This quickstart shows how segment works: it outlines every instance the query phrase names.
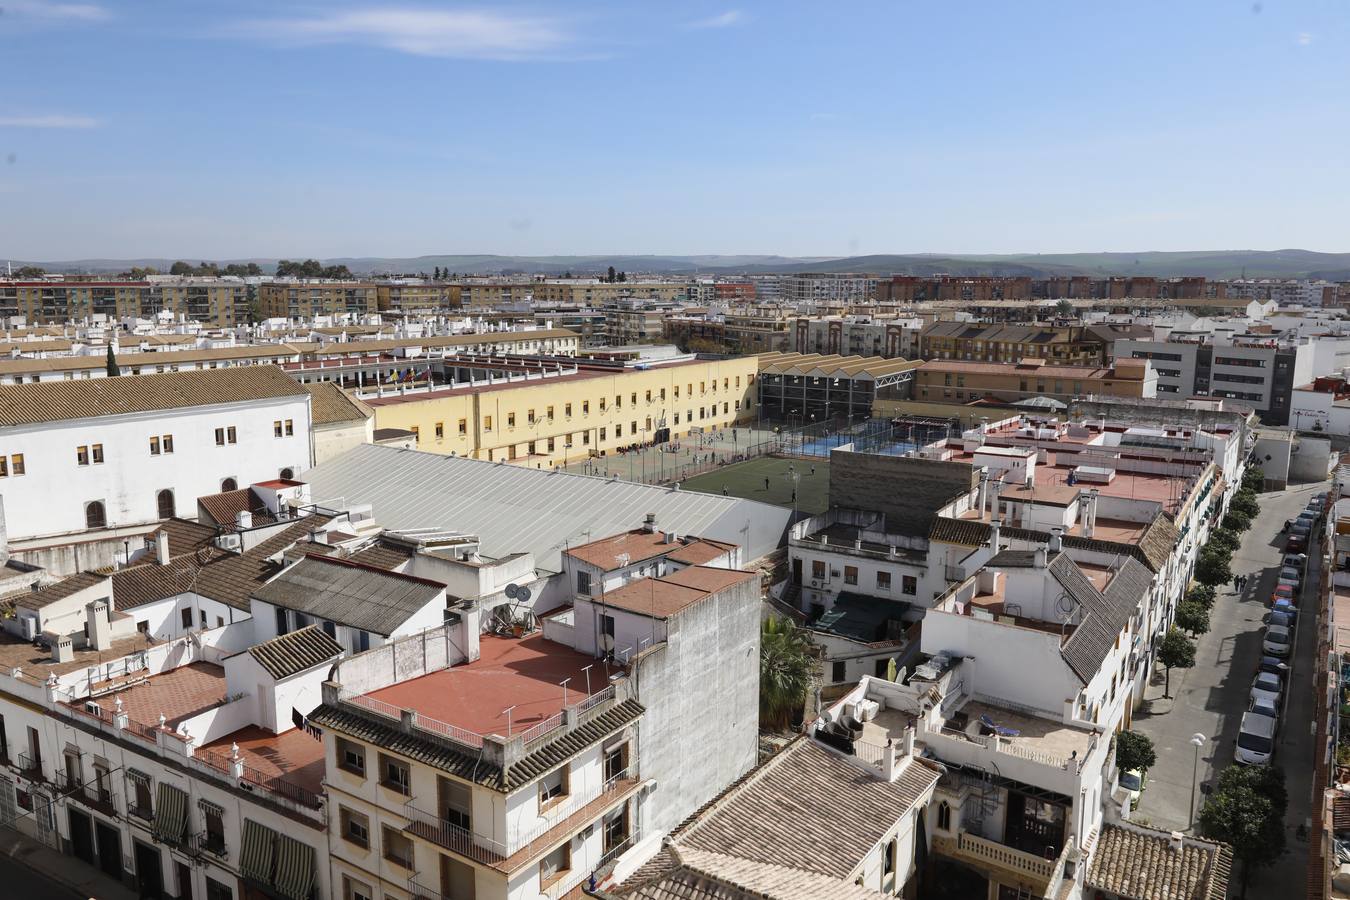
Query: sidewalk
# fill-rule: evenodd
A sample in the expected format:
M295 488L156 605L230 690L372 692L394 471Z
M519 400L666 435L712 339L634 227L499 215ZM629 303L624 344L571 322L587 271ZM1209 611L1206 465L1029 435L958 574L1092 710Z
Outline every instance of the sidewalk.
M0 856L25 867L80 896L100 900L138 900L137 893L93 867L74 857L65 855L10 828L0 828Z

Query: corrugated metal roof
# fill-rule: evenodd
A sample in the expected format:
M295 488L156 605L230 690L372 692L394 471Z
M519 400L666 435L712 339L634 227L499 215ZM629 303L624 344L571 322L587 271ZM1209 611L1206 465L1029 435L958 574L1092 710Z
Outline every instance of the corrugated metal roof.
M312 625L248 648L247 652L275 679L280 680L319 665L340 656L343 648L317 625Z
M483 554L494 558L525 551L533 552L538 566L554 570L561 569L561 552L570 544L580 544L638 527L647 513L656 513L659 528L743 545L750 560L778 547L791 515L789 509L742 499L631 483L616 479L524 468L519 466L363 444L306 472L315 500L325 506L372 503L376 520L387 529L450 528L479 535Z
M426 581L345 561L309 556L254 591L251 595L262 601L377 634L388 636L411 617L441 595L444 589Z

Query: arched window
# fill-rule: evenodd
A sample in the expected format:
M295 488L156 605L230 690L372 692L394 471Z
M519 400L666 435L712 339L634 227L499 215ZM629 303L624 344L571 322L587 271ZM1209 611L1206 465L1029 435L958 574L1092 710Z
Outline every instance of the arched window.
M288 467L280 470L279 477L284 480L294 480L294 473L293 469Z
M221 481L221 492L225 492L237 490L237 482L235 478L231 477L227 477Z
M106 515L104 503L101 501L92 501L86 504L86 524L87 528L101 528L106 527Z
M171 518L176 514L174 493L171 489L162 489L157 494L157 503L158 517L162 519Z
M937 812L937 827L944 831L951 831L951 806L944 800L939 804Z

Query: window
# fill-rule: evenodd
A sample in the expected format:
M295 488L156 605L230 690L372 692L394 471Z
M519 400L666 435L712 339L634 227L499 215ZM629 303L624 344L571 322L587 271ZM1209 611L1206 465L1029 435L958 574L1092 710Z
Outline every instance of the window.
M515 425L515 414L516 413L512 412L507 414L507 427L512 429Z
M11 473L15 476L20 476L25 474L24 458L23 454L13 454L10 458L10 467Z
M336 740L336 755L338 767L344 770L365 778L365 750L363 746L338 736Z
M539 779L539 802L542 807L555 801L568 794L568 769L566 765Z
M622 437L623 431L622 432L623 427L622 424L615 424L615 437L617 438Z
M946 831L951 831L951 808L948 802L944 800L939 804L937 812L937 828Z
M77 446L77 465L81 466L85 466L89 465L89 451L86 445Z
M405 795L410 795L410 770L408 764L384 754L380 755L381 762L382 784L386 787Z
M554 406L550 405L546 407L546 417L548 421L553 421L554 417Z
M603 852L607 854L626 843L629 837L628 816L628 809L626 805L608 815L603 822Z
M583 401L582 406L582 411L583 415L590 413L589 412L589 401ZM603 412L604 408L604 402L603 397L600 402L601 405L600 408Z
M227 440L228 444L237 444L237 432L235 426L228 426L226 430Z
M214 849L218 852L223 851L225 844L222 811L217 807L208 807L203 804L202 809L205 827L207 846Z
M170 489L163 489L157 492L156 498L158 517L164 519L173 517L176 513L176 505L173 491Z
M886 571L878 571L876 574L876 587L881 590L890 590L891 586L891 573Z
M388 861L407 869L411 869L413 865L413 850L411 840L397 829L383 825L382 831L383 857Z
M463 435L467 434L467 420L463 418L458 419L458 434Z
M274 420L274 437L279 438L283 436L283 424L281 420Z
M858 569L854 566L848 566L846 565L844 569L844 583L850 585L856 585L858 582Z
M367 816L344 807L340 807L340 832L343 839L364 848L369 848L369 821Z
M444 422L436 422L434 428L435 437L438 441L443 439L444 435Z
M568 403L564 405L564 414L567 418L572 416L572 403Z
M535 414L535 410L531 408L527 410L527 424L531 425L535 424L536 418Z
M908 595L916 595L917 591L917 577L906 575L902 577L902 593Z
M626 742L605 751L603 760L604 768L604 778L607 783L624 774L627 770L628 744Z
M235 478L231 477L227 477L221 481L221 492L229 492L237 490L237 482Z
M542 858L540 862L540 872L541 888L560 878L570 867L570 841L557 848Z
M206 884L206 900L233 900L233 892L230 887L208 876L205 878Z
M826 577L826 563L822 560L814 560L812 563L812 580L824 580Z
M278 606L275 611L276 627L276 631L278 636L286 634L289 631L287 610Z
M490 432L493 428L493 420L491 415L484 416L484 431Z
M832 662L831 673L831 681L835 683L846 681L846 663L841 660Z
M190 629L192 625L192 608L186 607L180 611L181 624L184 629Z
M883 875L889 875L894 873L896 869L897 845L897 841L893 839L883 847Z
M157 436L151 436L149 440L150 442L150 455L155 456L161 454L161 449L160 438Z
M343 878L343 896L342 900L373 900L374 895L370 886L344 875Z
M216 428L214 432L215 438L215 443L217 446L221 446L225 445L225 428Z
M414 438L414 442L416 443L420 442L420 426L414 425L409 428Z
M286 419L285 422L285 436L294 436L294 423L292 419Z
M103 502L98 500L87 503L85 509L86 523L86 527L91 529L106 527L106 514Z

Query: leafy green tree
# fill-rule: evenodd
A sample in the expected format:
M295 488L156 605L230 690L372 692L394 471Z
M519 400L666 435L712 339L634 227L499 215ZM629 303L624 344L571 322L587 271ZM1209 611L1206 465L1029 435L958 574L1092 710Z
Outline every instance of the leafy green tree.
M616 272L615 267L612 265L608 267L605 279L606 283L616 283Z
M1196 584L1188 591L1183 603L1190 602L1195 603L1207 610L1212 608L1216 599L1216 592L1213 586L1201 584Z
M1264 472L1262 468L1258 466L1249 466L1244 472L1242 479L1242 488L1250 490L1254 492L1259 492L1264 486Z
M1146 771L1156 763L1156 754L1151 739L1145 734L1127 730L1116 734L1116 763L1118 768L1123 771L1135 770Z
M1255 492L1243 488L1236 493L1230 505L1230 511L1235 511L1253 520L1259 514L1260 506Z
M1223 528L1240 533L1247 531L1250 527L1252 523L1252 517L1236 511L1230 511L1224 518L1221 523Z
M1174 626L1161 639L1158 646L1157 659L1164 666L1166 679L1164 697L1170 697L1170 673L1173 668L1187 669L1193 667L1195 662L1195 644Z
M1182 602L1178 607L1175 619L1175 626L1191 634L1193 638L1197 637L1207 632L1210 628L1209 613L1208 609L1193 601L1188 600Z
M770 617L762 623L760 662L760 717L762 726L778 730L787 728L797 713L802 710L810 684L814 663L809 636L788 618Z
M1201 551L1196 563L1194 574L1196 580L1203 584L1211 586L1217 586L1231 581L1233 577L1230 564L1232 554L1208 547Z
M41 267L29 265L22 266L14 270L14 276L19 279L33 279L40 278L46 274L46 270Z
M1074 308L1072 303L1066 299L1062 299L1057 302L1055 309L1056 315L1062 318L1072 317L1074 314Z
M1206 801L1198 816L1201 829L1206 836L1229 844L1235 857L1240 863L1241 896L1245 897L1252 870L1273 864L1284 851L1285 839L1284 820L1288 799L1283 770L1271 766L1255 767L1231 765L1222 771L1215 790Z
M173 263L169 271L169 275L180 276L192 275L192 266L188 263L180 260Z
M1240 542L1240 537L1236 532L1220 527L1211 533L1206 545L1206 549L1212 549L1226 552L1230 554L1238 549Z
M106 374L110 377L116 377L120 376L120 369L118 365L112 345L109 342L106 355Z

